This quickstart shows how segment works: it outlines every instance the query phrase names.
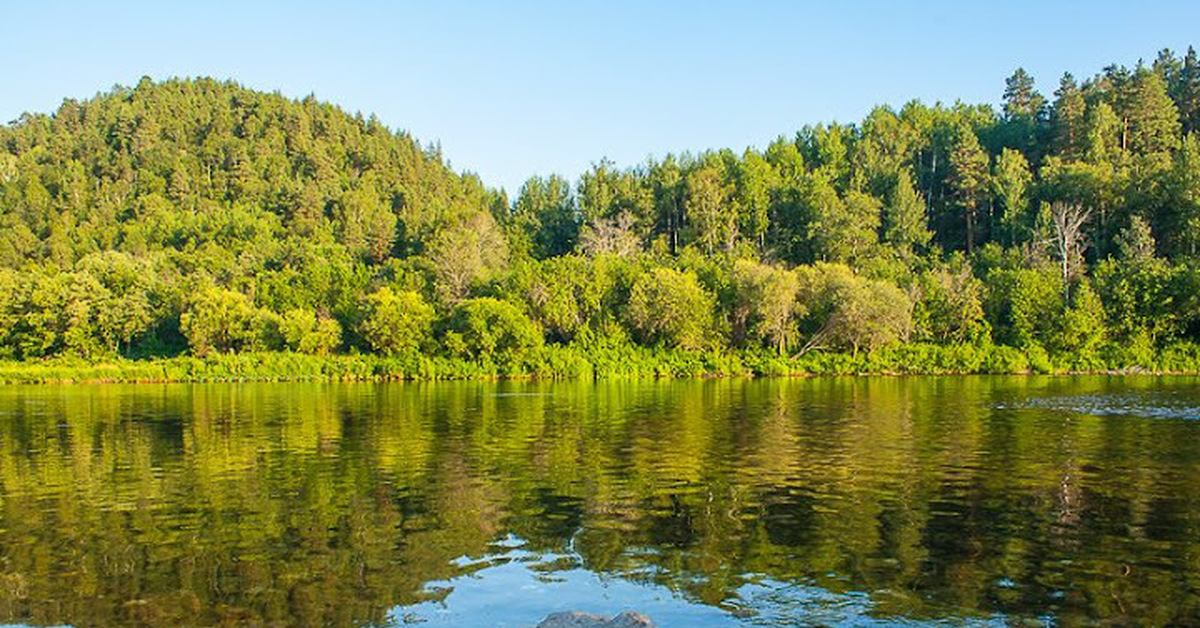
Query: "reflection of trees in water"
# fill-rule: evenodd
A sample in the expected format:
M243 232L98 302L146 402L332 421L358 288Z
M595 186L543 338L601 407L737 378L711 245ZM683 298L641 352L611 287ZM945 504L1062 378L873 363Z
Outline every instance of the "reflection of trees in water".
M454 576L456 556L484 554L495 537L512 531L536 548L578 551L588 568L656 580L708 604L727 602L749 573L815 584L834 591L872 590L879 613L926 617L977 612L1057 613L1063 626L1102 616L1150 626L1198 618L1199 545L1193 539L1200 511L1190 497L1200 485L1192 427L1183 422L1078 417L1064 422L1060 413L994 409L1003 396L1069 384L1035 380L951 379L851 379L588 384L294 385L30 388L0 392L8 416L0 426L0 619L85 626L258 624L351 626L383 621L392 606L416 601L424 581Z

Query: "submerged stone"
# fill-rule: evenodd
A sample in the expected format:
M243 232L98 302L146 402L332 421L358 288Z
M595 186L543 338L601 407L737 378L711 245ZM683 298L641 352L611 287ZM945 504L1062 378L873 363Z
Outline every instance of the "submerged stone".
M560 612L551 614L538 624L536 628L654 628L654 624L646 616L636 612L626 611L612 618L596 614L579 612Z

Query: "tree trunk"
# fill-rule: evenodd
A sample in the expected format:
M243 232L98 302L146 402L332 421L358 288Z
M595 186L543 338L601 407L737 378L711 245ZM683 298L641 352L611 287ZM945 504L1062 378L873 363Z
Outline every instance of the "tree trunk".
M966 247L968 256L969 256L973 253L974 231L974 212L973 208L967 208L966 215L967 237Z
M1069 269L1068 256L1066 251L1062 251L1062 273L1064 284L1064 303L1066 307L1070 308L1070 296L1069 273Z

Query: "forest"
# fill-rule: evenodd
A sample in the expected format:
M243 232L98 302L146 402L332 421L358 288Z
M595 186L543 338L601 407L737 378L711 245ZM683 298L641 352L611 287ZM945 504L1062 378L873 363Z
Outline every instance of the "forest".
M1021 68L1002 82L1002 105L921 103L876 107L860 122L809 125L757 149L664 155L630 167L600 159L575 182L561 176L531 177L513 197L451 167L441 148L311 97L295 100L212 79L143 80L82 101L67 99L53 114L25 114L0 130L0 379L392 378L673 376L822 373L1007 373L1126 370L1200 371L1200 64L1192 47L1182 56L1165 49L1150 63L1108 66L1086 79L1063 74L1048 97Z

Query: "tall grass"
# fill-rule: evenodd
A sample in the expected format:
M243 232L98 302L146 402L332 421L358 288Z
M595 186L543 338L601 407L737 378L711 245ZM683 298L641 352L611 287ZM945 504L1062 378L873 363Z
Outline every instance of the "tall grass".
M24 362L0 361L0 383L315 381L368 381L489 379L496 378L593 379L882 374L1010 374L1120 371L1125 372L1200 373L1200 344L1176 343L1160 350L1112 345L1084 354L1050 356L1041 347L1019 348L997 345L957 345L901 344L858 354L811 352L801 356L778 356L768 351L723 351L693 352L622 344L587 347L548 345L521 358L500 362L415 354L403 356L351 355L317 356L283 352L212 354L203 358L184 356L144 360L113 359L101 361L66 358Z

